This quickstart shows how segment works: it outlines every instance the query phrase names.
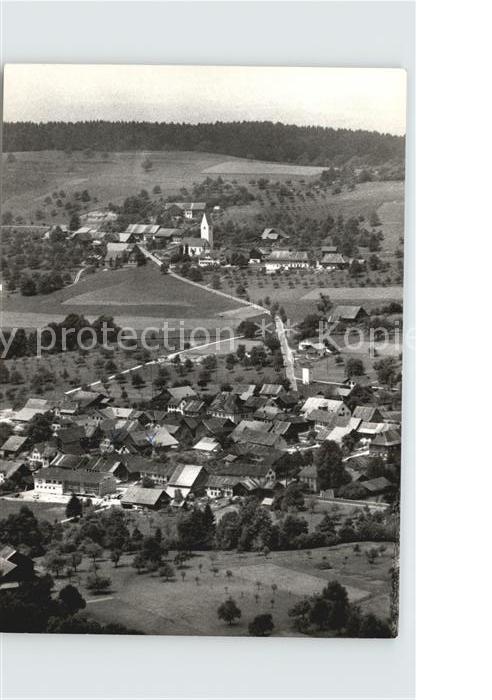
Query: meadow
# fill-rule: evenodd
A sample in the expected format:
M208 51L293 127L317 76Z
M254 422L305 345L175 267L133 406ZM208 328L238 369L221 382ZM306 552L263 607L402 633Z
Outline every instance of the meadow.
M116 569L106 558L98 562L99 573L111 577L111 588L108 593L93 595L85 589L84 583L90 564L85 558L74 581L87 601L86 614L102 622L119 622L148 634L197 635L248 635L247 624L257 615L265 612L271 613L275 624L274 636L295 636L288 610L305 596L320 593L329 580L337 580L346 586L350 600L359 604L363 612L372 612L383 617L389 616L390 586L390 571L393 561L393 543L377 543L365 542L360 544L360 551L354 551L354 544L322 548L309 551L301 550L272 552L266 557L257 553L217 552L196 553L177 573L173 580L167 581L154 573L139 573L130 565L134 555L124 555ZM233 597L242 613L239 622L230 626L217 618L217 607L229 597ZM381 551L373 564L368 565L365 552L376 545ZM57 579L57 586L66 584L66 579ZM167 558L172 564L174 552Z
M96 317L102 314L114 316L118 320L122 317L128 318L149 317L153 318L153 323L174 320L197 320L202 327L208 323L213 327L218 321L218 314L242 307L241 303L216 294L206 292L171 275L163 275L155 265L149 263L145 266L95 272L82 277L78 285L69 286L48 295L23 296L18 293L10 294L5 293L2 300L2 309L5 313L14 312L14 319L19 314L39 314L50 315L52 321L54 316L72 313L84 314L90 317ZM22 325L18 320L15 325Z
M28 507L39 520L46 520L52 523L65 519L65 504L31 501L25 502L18 499L1 497L0 500L0 519L5 518L12 514L17 514L22 506Z

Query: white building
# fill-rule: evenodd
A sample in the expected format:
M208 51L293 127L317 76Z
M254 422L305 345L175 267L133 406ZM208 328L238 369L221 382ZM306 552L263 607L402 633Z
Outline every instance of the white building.
M201 222L200 230L201 232L201 238L204 239L208 242L210 249L213 249L213 226L211 221L209 217L204 212Z

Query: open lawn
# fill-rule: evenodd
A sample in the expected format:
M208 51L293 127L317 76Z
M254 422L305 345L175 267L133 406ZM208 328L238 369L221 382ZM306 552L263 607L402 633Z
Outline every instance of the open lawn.
M372 565L368 563L365 554L375 544L362 542L359 552L354 552L353 544L307 551L272 552L267 557L253 553L219 552L199 553L186 563L185 568L176 571L176 579L168 582L156 574L138 573L131 567L132 555L125 555L117 569L106 559L98 562L99 573L110 576L112 583L111 590L106 594L92 594L85 589L84 583L90 564L85 559L74 583L79 586L87 602L86 614L103 622L120 622L148 634L199 635L246 635L248 623L258 614L267 612L272 614L275 626L274 635L294 636L288 611L303 596L320 592L329 580L337 580L347 587L350 600L357 603L364 612L373 612L384 617L389 614L390 571L393 557L393 546L389 542ZM217 607L231 595L243 613L238 623L230 626L217 618ZM56 584L62 587L67 581L60 578Z

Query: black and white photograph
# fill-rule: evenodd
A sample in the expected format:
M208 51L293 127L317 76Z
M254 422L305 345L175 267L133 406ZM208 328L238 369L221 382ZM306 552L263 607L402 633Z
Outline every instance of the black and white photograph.
M9 63L4 69L1 197L0 464L0 632L81 634L349 638L397 638L399 633L401 480L404 475L402 389L406 325L403 300L407 75L402 68L274 67Z

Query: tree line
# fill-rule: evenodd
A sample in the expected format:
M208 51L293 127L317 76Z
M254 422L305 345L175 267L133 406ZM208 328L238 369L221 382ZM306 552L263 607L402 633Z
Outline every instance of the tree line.
M361 130L335 129L329 127L288 125L280 123L248 121L189 124L185 123L115 122L98 120L74 122L8 122L3 125L4 151L76 150L129 151L191 150L225 154L248 158L292 163L340 166L353 159L362 164L371 165L404 161L405 137Z

